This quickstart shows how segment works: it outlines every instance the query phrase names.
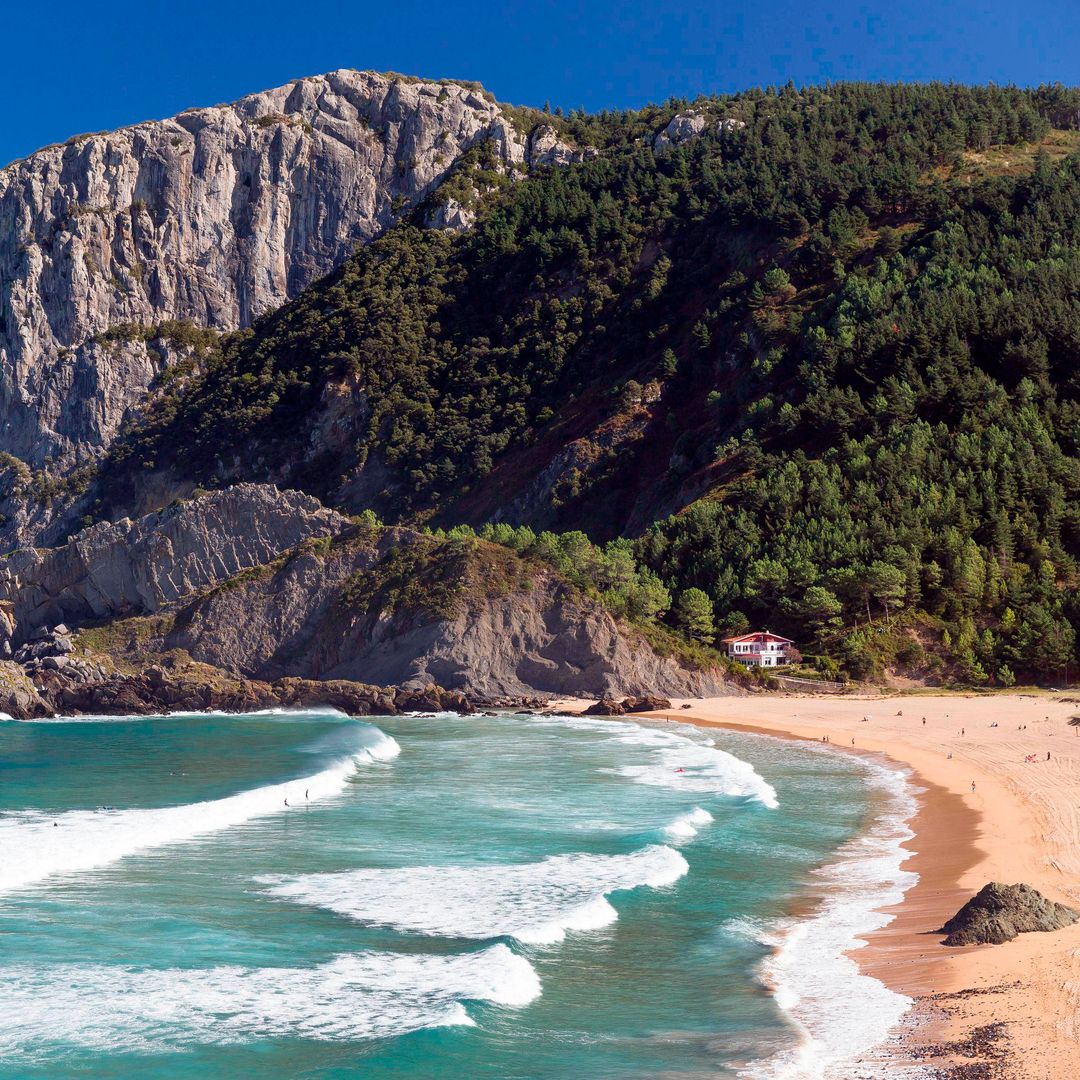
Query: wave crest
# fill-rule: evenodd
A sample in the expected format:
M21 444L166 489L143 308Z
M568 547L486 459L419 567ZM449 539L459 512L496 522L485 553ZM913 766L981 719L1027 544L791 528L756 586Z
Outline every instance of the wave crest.
M27 810L0 818L0 894L42 882L51 876L99 869L127 856L218 832L261 817L286 812L296 806L327 800L342 793L358 766L392 760L401 752L397 741L376 728L366 725L359 729L363 741L351 754L316 774L243 792L217 800L163 808L139 808L120 810L75 810L52 814Z
M866 935L888 924L895 917L881 910L899 903L918 879L918 875L901 867L911 854L901 846L914 835L906 823L918 808L906 772L868 761L868 784L884 801L872 829L843 845L830 862L815 873L827 885L819 908L808 919L757 928L756 939L775 950L762 966L764 981L772 987L777 1004L790 1017L800 1036L796 1047L749 1066L740 1075L750 1080L818 1080L866 1075L856 1063L871 1048L882 1043L910 1006L911 1000L861 972L849 953L866 945Z
M364 869L304 876L292 879L261 879L271 895L294 902L325 908L364 923L428 935L482 940L506 936L528 944L552 944L563 940L567 932L598 929L615 921L618 915L608 900L609 893L641 887L658 888L674 883L689 869L682 855L668 846L653 845L628 855L593 855L581 853L552 856L534 863L469 866L428 866L387 869Z
M453 956L415 955L374 952L341 955L315 968L290 968L225 966L203 969L131 970L101 965L49 965L5 968L0 997L0 1059L33 1060L55 1055L57 1046L87 1048L111 1052L160 1052L191 1044L235 1044L275 1037L339 1041L392 1037L422 1028L472 1024L463 1002L480 1001L507 1008L522 1008L541 994L540 979L528 961L500 943L476 953Z
M681 815L664 828L665 833L674 839L691 839L698 834L701 828L715 820L713 815L699 806Z

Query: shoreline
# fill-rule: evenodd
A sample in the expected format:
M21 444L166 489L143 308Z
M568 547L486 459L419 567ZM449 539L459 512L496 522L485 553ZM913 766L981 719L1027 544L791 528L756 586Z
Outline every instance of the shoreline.
M907 824L914 835L901 846L911 852L902 867L919 875L899 904L875 909L892 917L888 925L863 936L866 946L850 953L860 970L914 1003L890 1039L872 1054L882 1067L929 1066L960 1077L962 1068L995 1062L997 1076L1037 1080L1080 1074L1080 960L1080 925L1050 934L1026 934L1004 945L945 949L935 931L988 881L1026 882L1052 899L1076 906L1080 901L1080 811L1080 744L1068 743L1070 706L1049 696L1005 695L989 698L942 695L865 699L806 697L717 698L673 702L673 710L642 715L652 718L819 743L828 735L830 749L886 759L910 773L918 808Z

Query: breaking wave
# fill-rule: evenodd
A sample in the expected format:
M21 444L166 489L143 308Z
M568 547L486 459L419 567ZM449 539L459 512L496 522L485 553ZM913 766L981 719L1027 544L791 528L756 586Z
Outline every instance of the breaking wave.
M818 910L808 918L755 927L755 921L732 920L728 932L752 936L774 951L761 967L765 982L772 987L778 1006L787 1014L800 1037L793 1048L747 1068L741 1075L751 1080L851 1080L868 1074L857 1063L866 1052L882 1043L910 1006L911 1000L861 972L849 952L865 946L865 936L893 920L880 909L898 904L919 877L901 866L911 853L901 846L914 835L907 824L918 805L904 771L868 762L870 786L882 800L882 807L871 829L842 846L834 859L815 873L825 888Z
M691 839L699 833L700 829L714 820L713 815L700 807L695 807L694 809L678 817L667 826L664 831L673 839Z
M334 797L342 793L358 766L394 759L400 752L398 742L378 729L366 725L358 728L363 743L352 746L349 755L313 775L250 790L220 799L164 808L73 810L51 814L41 811L22 811L0 816L0 894L45 881L52 876L99 869L125 857L175 843L188 841L263 817Z
M0 1058L29 1061L55 1055L58 1046L116 1052L154 1053L197 1044L235 1044L276 1037L337 1041L390 1037L429 1027L473 1024L463 1003L476 1000L507 1008L522 1008L541 994L539 977L528 961L500 943L477 953L452 956L416 955L375 952L342 955L313 968L223 966L199 969L134 970L112 966L72 964L6 967L0 993Z
M614 922L618 916L608 899L609 893L641 887L657 888L671 884L687 873L688 865L680 853L667 846L653 845L627 855L593 855L580 853L552 856L534 863L467 866L428 866L387 869L365 869L309 875L291 879L261 879L272 896L298 903L325 908L364 923L428 935L482 940L507 936L528 944L551 944L563 940L567 932L594 930Z

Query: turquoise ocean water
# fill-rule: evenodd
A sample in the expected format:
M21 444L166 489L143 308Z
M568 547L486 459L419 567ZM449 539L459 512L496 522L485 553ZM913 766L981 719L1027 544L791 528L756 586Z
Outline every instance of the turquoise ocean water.
M835 1077L902 1013L905 1001L859 973L842 952L881 921L872 908L896 900L913 879L898 867L912 795L896 772L812 746L671 725L528 717L414 717L357 721L327 712L0 723L0 1080L60 1077L296 1080L300 1078ZM791 919L792 901L809 892L823 898L809 917Z

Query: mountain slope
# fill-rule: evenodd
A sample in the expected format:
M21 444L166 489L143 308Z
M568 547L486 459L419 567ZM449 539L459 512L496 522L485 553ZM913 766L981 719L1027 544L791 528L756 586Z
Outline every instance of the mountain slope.
M78 136L0 169L0 411L5 416L0 448L33 466L86 462L104 448L178 346L187 346L192 331L177 326L151 349L143 338L107 333L120 324L150 325L180 320L221 331L242 327L293 297L407 212L438 185L464 152L484 142L503 168L524 167L528 159L559 157L558 140L531 147L500 107L477 86L342 70L251 95L233 104L190 110L170 119L143 123L114 132Z
M529 120L597 156L501 184L497 145L479 144L463 157L436 197L284 307L174 366L110 451L74 512L92 518L130 511L148 497L251 479L300 487L347 511L371 508L393 523L505 523L637 538L633 552L678 598L667 621L688 623L683 594L702 589L713 614L698 635L759 621L792 634L862 676L897 663L929 677L1008 682L1019 675L1055 678L1075 657L1080 427L1076 362L1080 345L1078 95L1073 90L849 85L745 93L630 113ZM477 215L472 229L452 234L424 227L447 199Z

